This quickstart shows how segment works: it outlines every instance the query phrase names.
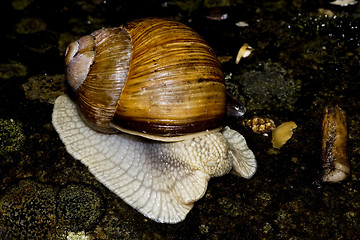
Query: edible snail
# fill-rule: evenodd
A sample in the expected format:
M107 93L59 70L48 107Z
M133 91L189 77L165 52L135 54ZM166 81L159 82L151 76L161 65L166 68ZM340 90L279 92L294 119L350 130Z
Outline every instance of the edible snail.
M204 195L210 177L221 176L232 171L248 179L256 172L256 161L252 151L248 148L244 139L239 133L227 127L222 127L226 106L226 93L224 79L220 64L213 51L199 35L188 27L178 22L153 18L132 21L119 27L100 29L71 43L67 49L65 59L67 80L72 90L73 99L65 95L58 97L55 103L52 119L55 128L70 154L86 165L96 178L130 205L146 216L156 221L166 223L176 223L182 221L191 209L194 203Z

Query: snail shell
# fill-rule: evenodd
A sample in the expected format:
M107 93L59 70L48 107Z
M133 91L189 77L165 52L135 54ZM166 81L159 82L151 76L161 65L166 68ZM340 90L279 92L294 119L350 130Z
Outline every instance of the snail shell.
M77 103L83 118L96 130L105 133L113 133L119 130L153 139L167 141L176 141L186 138L193 137L197 133L221 128L225 110L226 93L223 75L220 64L213 51L201 37L190 28L178 22L159 19L140 19L115 28L104 28L96 31L70 44L67 49L65 62L67 66L66 73L69 84L75 93Z

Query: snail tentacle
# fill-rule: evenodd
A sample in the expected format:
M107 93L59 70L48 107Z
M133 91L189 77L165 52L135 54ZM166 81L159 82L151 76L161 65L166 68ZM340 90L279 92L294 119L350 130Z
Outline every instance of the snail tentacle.
M231 163L232 161L233 167L232 172L243 177L248 179L252 177L255 173L257 168L257 163L253 152L249 149L243 136L234 130L230 129L229 127L225 127L222 132L223 136L227 139L229 148L229 158Z

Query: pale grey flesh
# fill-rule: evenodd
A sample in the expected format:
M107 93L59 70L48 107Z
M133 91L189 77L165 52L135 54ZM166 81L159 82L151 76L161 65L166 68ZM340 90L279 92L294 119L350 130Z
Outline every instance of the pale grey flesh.
M97 132L87 126L78 114L76 106L66 94L56 100L53 113L53 124L61 139L64 143L68 152L75 158L85 164L98 180L130 205L146 216L156 221L166 223L176 223L182 221L193 206L194 202L201 198L205 193L208 181L212 176L220 176L228 173L231 169L245 178L249 178L256 172L256 162L253 153L249 150L243 137L235 131L227 127L221 132L213 133L200 137L184 141L171 143L157 142L126 134L116 134L110 135Z

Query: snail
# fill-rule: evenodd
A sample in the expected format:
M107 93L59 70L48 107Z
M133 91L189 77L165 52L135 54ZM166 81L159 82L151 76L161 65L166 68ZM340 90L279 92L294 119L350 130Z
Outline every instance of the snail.
M176 223L184 220L196 201L204 195L210 178L224 175L231 171L245 178L251 178L255 172L257 164L253 152L248 148L244 138L238 132L222 125L226 107L226 93L224 79L220 64L213 51L203 39L193 30L179 22L154 18L135 20L118 27L100 29L69 44L65 57L67 82L72 90L71 94L59 96L55 102L52 117L54 127L71 155L85 164L97 179L131 206L147 217L161 223Z

